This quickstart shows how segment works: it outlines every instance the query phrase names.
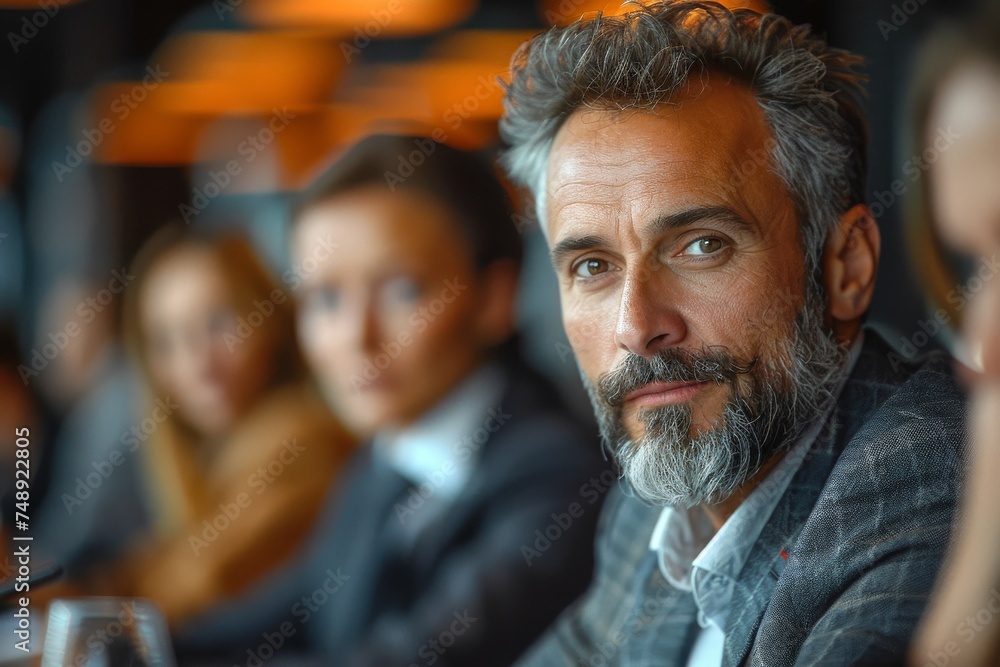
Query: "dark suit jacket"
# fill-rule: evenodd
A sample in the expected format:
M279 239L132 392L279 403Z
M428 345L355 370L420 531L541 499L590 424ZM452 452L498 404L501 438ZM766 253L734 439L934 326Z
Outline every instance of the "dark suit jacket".
M960 483L964 445L964 401L953 380L949 358L939 353L894 372L885 342L869 329L859 360L833 413L759 536L739 577L731 607L722 666L757 665L764 667L874 665L899 664L920 618L947 547ZM608 499L599 527L597 572L591 589L519 663L524 667L562 667L597 664L641 666L684 665L698 630L692 594L672 588L663 578L649 549L649 539L661 510L619 493Z
M584 428L571 416L550 384L518 363L506 369L507 385L498 408L504 422L482 443L472 476L457 498L445 503L410 486L366 446L360 449L332 498L309 554L268 584L185 630L179 638L183 648L229 645L246 661L246 648L259 645L262 632L278 630L285 621L295 633L283 641L325 655L328 664L405 667L412 665L469 666L509 665L585 589L593 574L593 542L601 501L615 479L601 456L594 427Z

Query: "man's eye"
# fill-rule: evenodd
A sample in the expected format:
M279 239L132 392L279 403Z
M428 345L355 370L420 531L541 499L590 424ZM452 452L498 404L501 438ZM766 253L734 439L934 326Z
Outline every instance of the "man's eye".
M591 258L579 262L574 268L573 272L578 277L586 278L595 276L607 272L611 265L605 260Z
M714 237L705 237L697 240L688 245L684 250L684 254L693 255L707 255L715 253L719 251L723 248L724 244L721 239Z

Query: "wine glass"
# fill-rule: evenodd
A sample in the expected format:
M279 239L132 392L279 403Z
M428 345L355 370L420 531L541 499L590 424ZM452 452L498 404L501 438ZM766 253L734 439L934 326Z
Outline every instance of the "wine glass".
M161 613L150 600L110 597L99 598L63 599L54 601L50 607L42 658L42 667L176 667L165 622Z

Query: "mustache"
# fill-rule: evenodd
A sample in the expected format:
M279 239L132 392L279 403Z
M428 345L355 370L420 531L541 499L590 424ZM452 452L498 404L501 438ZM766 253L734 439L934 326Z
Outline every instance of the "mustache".
M615 369L601 376L597 383L597 394L608 406L619 407L623 404L626 395L653 382L714 382L718 384L735 381L739 376L751 373L758 364L758 357L745 361L737 359L723 345L701 350L683 350L678 348L662 350L650 359L632 353Z

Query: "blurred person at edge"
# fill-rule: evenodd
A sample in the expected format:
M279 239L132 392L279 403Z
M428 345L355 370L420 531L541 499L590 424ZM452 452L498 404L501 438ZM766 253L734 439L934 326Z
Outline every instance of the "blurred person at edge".
M344 484L335 489L313 555L286 578L236 606L269 611L250 620L228 614L222 620L243 626L245 638L231 642L242 664L265 633L288 623L295 636L282 638L337 665L403 667L412 664L478 667L508 665L586 586L592 574L592 543L600 501L616 477L602 465L597 441L570 413L553 386L521 361L515 330L515 303L522 250L504 192L494 174L472 155L424 138L375 134L354 146L307 192L293 219L293 261L304 268L298 331L308 361L335 413L370 444L358 450ZM386 178L399 170L400 158L418 151L423 161L405 178ZM217 625L202 623L196 629L211 643L221 637ZM307 262L322 247L333 247L328 261Z
M913 667L955 665L1000 666L1000 521L996 518L1000 502L1000 278L996 278L1000 251L1000 5L991 3L966 24L943 27L926 45L914 79L915 146L931 148L940 127L957 137L951 147L941 152L927 173L909 212L917 264L935 300L938 324L962 330L956 354L968 367L959 369L971 388L970 429L974 443L962 515L947 565L941 574L932 603L911 650L910 663ZM964 262L965 271L952 269Z
M173 625L243 590L294 554L310 530L329 486L352 450L352 437L336 422L306 379L294 333L294 311L290 296L275 283L245 238L237 235L196 236L170 225L158 233L139 251L130 272L135 278L125 299L124 326L127 345L146 382L147 414L157 424L131 456L141 456L148 504L153 512L153 530L115 562L102 564L55 593L135 596L153 599Z
M134 538L149 526L149 508L142 499L141 469L135 457L126 457L116 466L108 460L127 451L127 433L142 418L138 375L129 363L120 336L119 320L124 292L132 286L127 271L114 270L111 282L102 285L91 280L74 280L67 276L58 281L41 306L40 330L48 332L20 366L23 380L40 389L59 417L49 449L35 448L32 455L32 526L37 552L60 562L70 578L99 562L116 557ZM36 361L53 349L58 351L44 367ZM40 483L47 472L48 482L44 490Z

